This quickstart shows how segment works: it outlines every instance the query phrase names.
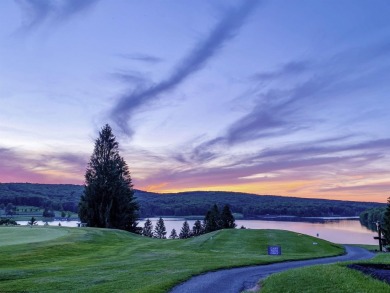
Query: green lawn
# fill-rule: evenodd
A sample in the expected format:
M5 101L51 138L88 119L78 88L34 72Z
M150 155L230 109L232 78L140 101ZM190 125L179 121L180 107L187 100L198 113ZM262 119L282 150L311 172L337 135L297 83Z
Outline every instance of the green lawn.
M347 264L356 263L385 263L390 264L390 255L381 253L368 261L350 262L328 265L323 265L291 270L281 273L273 275L263 281L261 285L261 293L296 292L327 292L331 293L335 292L356 293L360 292L363 293L371 292L380 293L390 292L390 286L384 282L372 278L358 271L346 267Z
M27 243L31 243L52 240L59 237L64 236L69 232L64 229L55 229L40 227L25 228L5 227L0 227L0 238L1 236L0 246L6 246Z
M207 271L222 268L255 264L262 264L280 261L329 256L343 253L343 247L319 239L286 231L274 230L222 230L186 240L163 240L147 238L118 230L83 228L49 227L0 227L0 237L2 244L0 252L0 292L9 290L31 292L55 291L82 292L165 292L177 284L196 274ZM283 256L266 256L268 244L281 244ZM314 240L319 245L313 245ZM40 242L33 241L38 238Z

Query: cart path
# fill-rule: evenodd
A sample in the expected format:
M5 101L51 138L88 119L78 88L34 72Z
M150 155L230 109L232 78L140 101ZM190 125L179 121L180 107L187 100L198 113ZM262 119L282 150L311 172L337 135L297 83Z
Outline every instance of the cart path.
M220 270L219 271L211 272L196 276L183 283L178 285L171 290L170 293L213 293L217 292L232 293L237 293L255 287L259 280L265 278L271 274L281 272L290 269L314 265L334 263L344 261L371 259L375 254L368 251L362 248L353 246L345 245L346 254L341 256L323 258L299 261L294 261L277 263L266 265L261 265L237 268Z

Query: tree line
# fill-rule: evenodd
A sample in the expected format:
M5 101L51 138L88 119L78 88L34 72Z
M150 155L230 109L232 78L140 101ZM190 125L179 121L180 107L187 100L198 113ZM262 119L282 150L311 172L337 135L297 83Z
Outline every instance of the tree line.
M199 236L203 234L223 229L231 229L236 227L235 219L228 205L224 206L220 214L218 207L215 203L214 205L207 213L204 218L203 222L196 220L191 230L187 221L185 220L178 235L176 229L172 229L172 230L168 238L173 239L187 239L187 238ZM151 220L148 218L145 222L141 232L142 236L162 239L166 239L167 232L165 226L164 220L160 217L155 226L154 229Z
M377 227L376 222L382 223L384 222L386 207L378 207L380 208L375 208L369 209L361 213L359 217L360 219L360 223L366 227L373 231L377 231Z

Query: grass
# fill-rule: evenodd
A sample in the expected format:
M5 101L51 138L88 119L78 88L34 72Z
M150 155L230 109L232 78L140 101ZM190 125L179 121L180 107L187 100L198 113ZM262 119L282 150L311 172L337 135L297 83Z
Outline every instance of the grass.
M26 243L32 243L51 240L67 235L68 231L63 229L59 229L41 228L37 229L36 227L31 228L19 229L21 228L16 229L13 227L2 227L0 230L1 239L0 246L5 246L21 244ZM20 232L23 231L23 233Z
M377 245L370 245L358 244L354 244L354 246L358 246L365 249L370 251L373 252L378 252L379 250L379 244Z
M390 292L390 286L384 282L372 278L358 271L345 267L349 264L358 262L346 262L337 264L314 266L306 268L296 269L273 275L263 281L261 285L261 293L295 292L299 293L304 292L341 292L345 293L372 292L380 293ZM390 255L380 253L372 259L367 261L359 261L359 263L383 263L390 264Z
M175 285L197 274L207 271L223 268L309 258L335 255L343 253L343 247L308 236L280 230L223 230L184 240L163 240L147 238L122 231L86 228L48 227L0 227L0 240L6 237L15 238L14 242L0 247L0 292L9 290L29 292L57 291L78 292L166 292ZM283 256L267 256L267 244L273 245L281 244ZM43 241L35 242L27 239L22 243L23 236L34 232ZM314 238L318 245L313 245Z

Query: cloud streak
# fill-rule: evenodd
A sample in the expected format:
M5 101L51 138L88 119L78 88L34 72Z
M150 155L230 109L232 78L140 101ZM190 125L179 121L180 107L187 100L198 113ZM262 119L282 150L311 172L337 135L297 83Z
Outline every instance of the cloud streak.
M129 120L136 110L158 99L160 95L173 90L183 82L204 67L208 61L220 51L226 43L235 37L250 15L258 5L259 1L255 0L247 0L238 7L232 9L222 18L208 35L196 45L193 49L178 65L167 78L152 86L145 89L137 89L122 96L117 104L111 111L111 117L115 122L127 135L132 136L135 131L128 126Z
M55 1L37 0L15 0L22 12L22 20L21 31L26 32L34 30L46 22L59 23L57 22L65 21L79 14L92 8L99 0L59 0Z
M160 58L155 56L145 54L141 54L139 53L137 54L118 54L118 56L126 59L143 62L153 64L160 63L164 60Z

